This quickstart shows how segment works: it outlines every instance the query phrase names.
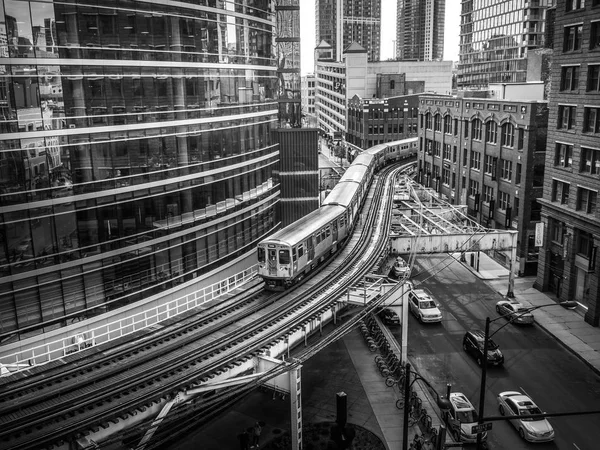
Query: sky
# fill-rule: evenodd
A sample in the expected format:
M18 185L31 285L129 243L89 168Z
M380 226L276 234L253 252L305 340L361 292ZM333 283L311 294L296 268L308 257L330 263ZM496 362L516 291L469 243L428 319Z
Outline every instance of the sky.
M315 38L315 0L300 0L301 28L301 75L314 72L314 49L316 45ZM446 0L445 34L444 43L444 60L458 61L460 20L460 6L461 0ZM395 39L396 21L396 8L397 0L382 0L381 52L381 60L386 60L393 57L393 43Z

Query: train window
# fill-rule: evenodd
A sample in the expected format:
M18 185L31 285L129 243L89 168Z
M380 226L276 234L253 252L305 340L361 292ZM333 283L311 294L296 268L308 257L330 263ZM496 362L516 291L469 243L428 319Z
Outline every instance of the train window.
M321 233L321 240L325 240L326 238L326 234L325 230L322 230Z
M295 247L293 247L292 250L292 258L295 263L297 260L297 252Z
M268 257L270 261L275 261L276 259L276 251L273 249L269 249L268 252Z
M265 249L261 247L258 247L258 261L261 262L265 262Z
M321 241L321 235L320 233L316 235L316 245L318 245Z
M304 249L303 244L300 244L298 247L298 257L302 257L304 253Z
M285 249L286 250L279 250L279 263L282 264L289 264L290 262L290 254L289 250Z
M329 237L331 235L331 231L329 226L327 227L326 228L326 237Z

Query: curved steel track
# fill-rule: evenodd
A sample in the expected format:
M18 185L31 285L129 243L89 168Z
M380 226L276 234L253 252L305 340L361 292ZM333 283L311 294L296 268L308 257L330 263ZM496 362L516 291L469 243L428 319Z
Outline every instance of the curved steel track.
M381 170L375 179L384 178L385 183L376 183L366 201L372 204L357 242L343 252L348 254L339 266L331 265L325 273L314 273L311 281L293 290L272 297L257 289L226 302L221 308L181 321L177 325L137 340L134 347L130 344L98 353L76 365L56 368L0 386L0 448L21 449L38 449L63 441L70 441L92 427L100 426L173 396L180 390L193 387L269 348L271 344L284 338L287 333L331 307L336 300L335 296L322 294L335 290L343 291L360 279L364 271L373 266L386 246L390 220L389 210L393 197L393 180L400 167Z

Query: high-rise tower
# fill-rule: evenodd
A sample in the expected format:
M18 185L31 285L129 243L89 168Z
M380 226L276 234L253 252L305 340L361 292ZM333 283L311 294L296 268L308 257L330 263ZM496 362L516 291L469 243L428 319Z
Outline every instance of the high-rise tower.
M316 0L316 42L326 41L333 47L333 59L339 61L345 48L349 46L352 42L356 42L366 49L369 61L379 61L380 57L381 15L381 0Z
M536 73L528 78L528 57L533 50L544 46L546 8L554 4L556 0L540 0L533 2L506 0L491 1L483 0L461 0L461 15L459 57L457 84L459 88L485 88L490 83L540 81L540 74Z
M402 60L435 61L443 60L445 12L445 0L398 0L397 5L396 40L396 58Z

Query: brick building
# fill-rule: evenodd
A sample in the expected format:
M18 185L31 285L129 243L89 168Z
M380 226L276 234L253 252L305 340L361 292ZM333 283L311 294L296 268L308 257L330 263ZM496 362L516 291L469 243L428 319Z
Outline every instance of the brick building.
M573 2L558 1L556 9L555 43L551 77L552 85L549 101L548 137L546 154L544 183L541 215L544 231L539 237L543 245L540 254L536 286L545 291L552 291L562 300L576 300L585 312L585 321L595 326L599 326L600 306L597 301L600 296L599 269L597 262L597 249L600 239L600 216L598 208L598 191L600 187L600 0Z
M498 229L512 229L518 231L517 265L519 274L535 274L537 269L537 250L534 244L535 225L539 220L540 207L537 200L542 194L542 186L547 120L547 103L539 100L510 100L505 96L511 86L501 85L494 91L485 93L487 98L468 97L464 98L436 95L421 95L419 109L419 182L428 187L432 187L444 198L454 204L467 205L469 216L486 227ZM529 92L536 91L541 99L543 95L543 84L533 86L524 85ZM527 97L518 94L520 85L515 85L510 98ZM497 258L506 257L498 253Z

